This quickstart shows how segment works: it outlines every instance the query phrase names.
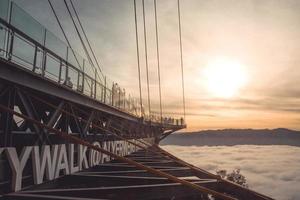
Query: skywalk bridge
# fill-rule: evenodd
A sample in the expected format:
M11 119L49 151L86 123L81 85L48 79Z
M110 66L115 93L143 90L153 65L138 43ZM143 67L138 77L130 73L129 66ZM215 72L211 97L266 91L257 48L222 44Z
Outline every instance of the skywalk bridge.
M150 134L158 136L162 133L169 131L175 131L185 127L183 119L176 119L145 114L147 111L140 107L137 99L131 97L115 83L109 81L98 72L96 68L65 44L52 33L45 28L13 2L9 4L7 0L2 0L1 2L0 35L0 53L1 103L37 119L50 122L54 125L59 116L61 121L55 125L58 126L64 122L64 130L71 129L70 132L86 135L90 127L81 127L80 123L74 119L66 119L60 116L59 110L68 107L69 111L81 118L86 120L92 124L94 119L101 117L102 123L108 127L117 127L128 132L136 137L143 134ZM17 133L28 132L26 124L12 120L8 120L5 124L4 139L0 141L7 145L10 143L8 135Z
M174 119L170 117L156 116L143 107L142 102L131 97L115 83L109 81L91 62L87 61L28 14L16 4L8 0L0 0L0 199L72 199L81 200L104 199L200 199L207 200L216 199L236 200L234 199L271 200L270 198L220 178L220 177L193 166L179 159L160 148L157 144L164 138L175 131L186 128L183 118Z
M107 146L108 150L120 145L118 141L143 139L148 140L153 144L175 131L186 127L183 118L176 119L169 117L152 115L137 99L130 96L117 84L107 79L99 70L43 26L14 2L7 0L0 0L0 105L10 110L30 118L47 126L93 143L96 141ZM33 166L25 166L20 185L16 185L11 179L15 172L10 169L13 164L8 162L7 158L2 157L6 150L14 147L19 154L25 146L50 146L69 143L46 129L28 120L0 109L0 158L1 163L0 172L0 194L18 190L33 184L32 172L27 172ZM136 149L126 144L122 153L130 153Z

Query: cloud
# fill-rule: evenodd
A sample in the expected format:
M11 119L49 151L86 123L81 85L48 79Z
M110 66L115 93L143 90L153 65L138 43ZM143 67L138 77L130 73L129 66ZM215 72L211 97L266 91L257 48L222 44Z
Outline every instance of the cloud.
M230 171L237 168L241 169L241 173L245 175L250 188L279 200L293 200L300 199L300 193L299 189L300 185L300 159L298 155L300 154L300 147L282 146L265 146L243 145L239 145L230 147L226 146L215 146L211 147L205 146L200 147L196 146L192 146L164 145L163 148L181 158L199 167L214 173L217 169L225 169Z

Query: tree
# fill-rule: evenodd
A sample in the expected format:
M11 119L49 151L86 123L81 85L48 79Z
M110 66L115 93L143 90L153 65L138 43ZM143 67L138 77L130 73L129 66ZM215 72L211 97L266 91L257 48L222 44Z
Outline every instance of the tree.
M240 173L240 169L236 169L231 172L232 173L227 173L227 171L225 170L220 170L216 171L217 175L221 176L221 178L225 179L238 184L246 188L248 188L249 187L246 180L245 176Z
M220 176L223 179L225 179L238 184L246 188L248 188L248 185L245 176L244 176L240 173L240 169L236 169L231 172L232 173L227 173L227 171L225 170L220 170L216 171L216 174ZM209 194L207 197L208 200L216 200L219 198L216 198Z

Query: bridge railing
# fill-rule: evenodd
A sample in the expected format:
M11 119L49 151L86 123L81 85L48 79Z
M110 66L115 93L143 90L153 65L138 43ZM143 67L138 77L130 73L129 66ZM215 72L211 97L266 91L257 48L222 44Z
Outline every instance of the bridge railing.
M128 94L116 83L109 81L99 73L93 65L76 52L69 47L62 41L21 8L15 3L9 0L0 0L0 58L17 64L25 69L33 72L48 80L56 82L84 95L138 117L142 117L146 120L173 125L184 125L182 118L178 124L178 119L166 120L166 117L161 118L153 115L147 115L145 109L140 107L139 101Z

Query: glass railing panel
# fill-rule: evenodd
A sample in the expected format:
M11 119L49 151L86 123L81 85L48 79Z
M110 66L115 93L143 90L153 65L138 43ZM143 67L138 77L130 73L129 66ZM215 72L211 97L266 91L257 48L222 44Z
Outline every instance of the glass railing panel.
M92 90L92 82L91 78L90 78L86 76L84 78L84 94L87 94L85 95L91 96Z
M95 83L94 79L91 79L91 95L90 95L93 99L95 96Z
M135 113L135 108L133 103L133 99L130 95L127 99L126 104L127 102L127 106L125 107L127 107L127 111L132 114Z
M103 94L104 90L103 92L103 86L99 83L97 81L96 88L96 98L98 101L103 102Z
M77 68L78 64L74 55L74 53L72 49L68 48L67 61L72 65Z
M118 90L114 87L112 87L111 95L112 103L113 106L117 107L118 94Z
M113 99L113 105L118 108L123 109L124 109L124 90L123 90L117 86L113 89L112 95L113 95L112 101Z
M84 62L85 62L83 57L75 51L75 54L79 63L79 67L78 70L79 68L82 72L84 69Z
M99 70L95 70L96 76L95 74L96 78L96 81L104 85L105 83L105 76L104 78L103 74L100 73Z
M67 47L63 41L62 41L52 33L47 30L46 33L45 47L52 51L56 54L62 58L66 60L67 58Z
M125 103L124 99L121 99L120 102L120 109L124 110L125 112Z
M84 61L83 57L81 57L78 53L74 51L70 48L68 48L68 56L67 61L72 65L78 69L83 70L83 65Z
M9 6L9 0L0 0L0 18L6 21L7 21Z
M66 70L67 68L64 62L61 67L60 82L61 83L65 83L66 79Z
M1 23L0 26L0 57L4 58L6 55L6 38L7 32L6 27L4 27ZM0 0L0 18L6 21L7 21L9 6L9 1L7 0Z
M38 48L37 47L36 56L35 68L34 72L38 74L42 74L43 62L43 57L44 55L42 49Z
M7 32L4 26L0 24L0 57L5 57L6 53L6 38ZM1 3L1 0L0 1Z
M141 115L141 111L140 100L139 98L133 98L133 103L134 111L136 116L140 116Z
M111 102L112 99L111 90L110 90L106 88L105 95L105 103L109 105L112 105L112 100Z
M11 21L10 23L15 27L20 30L27 35L35 40L41 44L44 44L45 30L43 26L32 17L28 14L22 9L14 3L12 1Z
M129 112L129 110L128 107L129 109L128 103L128 99L124 99L123 102L124 100L124 111Z
M71 68L73 67L68 67L68 74L67 78L65 82L65 85L75 90L77 90L78 86L78 70Z
M85 61L84 66L84 72L88 75L94 79L95 77L95 70L93 66L87 61Z
M115 103L117 103L117 107L120 108L122 108L122 93L120 89L118 92L117 102Z
M48 78L57 82L59 81L60 62L59 60L49 54L47 54L46 58L45 75Z
M175 125L175 119L170 117L164 116L163 115L162 122L163 124L174 125Z
M21 65L23 67L32 70L33 68L34 61L35 47L29 42L16 35L15 34L14 38L12 54L12 61L17 63Z
M125 100L126 96L125 90L123 89L121 90L120 101L120 105L121 109L125 110L126 106Z
M78 80L79 78L78 82L78 86L77 91L81 92L82 94L83 90L83 73L81 72L79 72L79 76Z

